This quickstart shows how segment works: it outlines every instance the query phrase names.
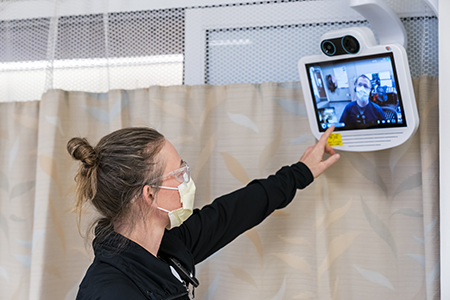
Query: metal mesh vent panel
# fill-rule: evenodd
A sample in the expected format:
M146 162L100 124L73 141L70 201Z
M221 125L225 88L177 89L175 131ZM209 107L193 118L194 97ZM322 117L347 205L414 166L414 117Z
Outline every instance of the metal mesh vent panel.
M82 58L105 57L107 53L106 50L105 38L102 14L95 14L97 15L75 16L60 17L58 20L58 29L55 59L73 59Z
M0 62L14 62L40 60L46 59L50 24L50 18L41 18L37 19L15 20L4 21L0 21Z
M64 16L46 18L0 21L0 80L4 83L0 87L0 101L15 101L38 100L47 89L58 89L94 92L105 92L111 89L126 89L145 88L152 85L175 85L183 83L184 19L184 8L158 10ZM8 4L3 3L3 8Z
M186 9L202 9L202 18L208 18L208 9L242 7L246 9L245 17L233 22L233 26L224 25L218 29L205 28L207 33L202 46L206 52L205 83L224 84L246 82L256 83L268 81L298 81L297 62L301 56L318 53L318 41L321 35L329 30L354 26L371 26L366 21L343 22L348 16L326 23L317 23L307 20L302 24L288 22L283 26L266 27L254 23L258 18L255 8L271 5L266 18L273 16L272 8L292 2L310 7L309 4L330 0L298 1L288 0L249 2L233 4L219 4L191 7L123 12L63 16L57 15L66 2L59 0L45 2L54 6L55 15L50 17L9 20L8 9L26 1L4 1L0 5L0 30L0 101L38 100L47 89L79 90L93 92L104 92L110 89L126 89L143 88L153 85L174 85L183 83L185 40ZM427 5L421 0L384 0L401 17L407 31L409 40L408 55L413 77L438 74L438 22ZM310 9L305 16L317 16L318 12ZM319 13L326 16L334 12L329 8ZM80 1L80 5L90 6L87 1ZM341 2L345 6L348 0L332 0ZM28 7L21 5L20 10ZM109 10L105 4L104 11Z
M133 56L163 55L172 54L179 54L183 53L184 37L184 9L174 9L172 10L164 10L137 12L119 13L110 14L108 21L108 45L110 48L110 55L114 57Z
M408 34L408 48L407 50L411 73L413 77L418 77L422 75L438 76L439 70L438 21L437 17L415 17L411 18L404 18L402 21Z
M280 82L299 80L297 65L300 57L316 54L320 51L319 45L321 36L328 31L338 29L365 25L370 27L367 22L338 22L336 23L298 24L269 27L243 28L216 30L209 32L207 48L207 71L205 81L211 84L222 84L251 82L256 83L273 81Z
M299 81L297 66L298 61L301 57L320 53L319 46L321 36L328 31L344 28L362 26L370 27L369 22L330 22L315 24L287 24L283 26L231 28L214 30L209 31L206 47L206 62L205 83L214 84L224 84L249 82L256 83L275 81L276 82ZM414 17L401 19L408 33L408 47L407 51L412 77L418 77L424 74L438 76L438 23L436 17Z
M102 57L123 57L146 56L173 54L183 54L184 20L184 12L181 8L174 10L162 10L138 12L116 13L105 15L101 14L93 15L59 17L58 22L58 35L55 59L68 59Z

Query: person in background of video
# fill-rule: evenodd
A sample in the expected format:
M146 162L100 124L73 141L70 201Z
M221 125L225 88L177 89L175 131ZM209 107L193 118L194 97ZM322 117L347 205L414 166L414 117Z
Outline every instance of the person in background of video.
M380 122L387 119L384 113L380 106L374 103L369 100L369 96L371 91L371 83L369 78L364 75L360 75L355 81L355 100L350 103L346 105L340 119L340 123L345 123L345 127L367 127L373 124L377 124L379 120Z

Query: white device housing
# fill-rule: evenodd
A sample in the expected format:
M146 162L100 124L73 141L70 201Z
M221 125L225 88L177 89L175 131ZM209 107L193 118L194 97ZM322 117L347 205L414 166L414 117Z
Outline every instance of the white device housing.
M407 33L400 19L392 9L388 6L384 0L350 0L350 7L362 15L367 19L378 36L380 43L385 44L395 43L399 44L405 48L407 47Z
M355 54L327 55L323 53L319 55L303 57L299 60L298 67L301 82L311 130L315 137L319 139L327 127L335 124L325 124L319 112L319 104L323 102L326 106L333 102L329 100L328 93L325 101L318 101L318 92L314 90L314 84L310 70L316 71L313 66L325 66L329 69L334 64L342 66L342 64L363 61L369 62L373 58L374 64L376 64L376 57L392 57L392 59L386 58L392 65L393 84L395 88L401 114L397 120L402 120L403 125L398 123L376 125L369 128L348 128L336 126L334 133L340 133L342 138L342 146L334 146L335 149L350 151L375 151L394 147L400 145L409 139L416 131L419 125L419 118L405 49L400 45L395 43L383 45L377 45L373 32L367 27L355 27L328 32L322 36L322 41L351 35L357 39L360 45L359 51ZM354 76L347 80L350 104L354 97L353 86ZM339 121L336 125L343 125Z

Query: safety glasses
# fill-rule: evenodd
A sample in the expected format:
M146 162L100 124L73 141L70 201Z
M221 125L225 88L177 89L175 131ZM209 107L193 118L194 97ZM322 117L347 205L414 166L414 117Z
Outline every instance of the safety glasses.
M172 177L176 179L177 182L182 183L188 183L190 180L190 169L188 163L183 160L180 168L163 175L149 182L149 186L158 181L162 182L167 179Z

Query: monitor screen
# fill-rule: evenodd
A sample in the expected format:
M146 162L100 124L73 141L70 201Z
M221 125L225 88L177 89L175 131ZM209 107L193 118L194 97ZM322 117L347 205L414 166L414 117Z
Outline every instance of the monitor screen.
M389 52L379 54L355 57L344 59L304 64L308 75L309 87L314 108L319 131L324 132L328 127L335 125L335 131L340 131L360 129L378 129L383 128L406 127L406 120L394 60L393 54Z

